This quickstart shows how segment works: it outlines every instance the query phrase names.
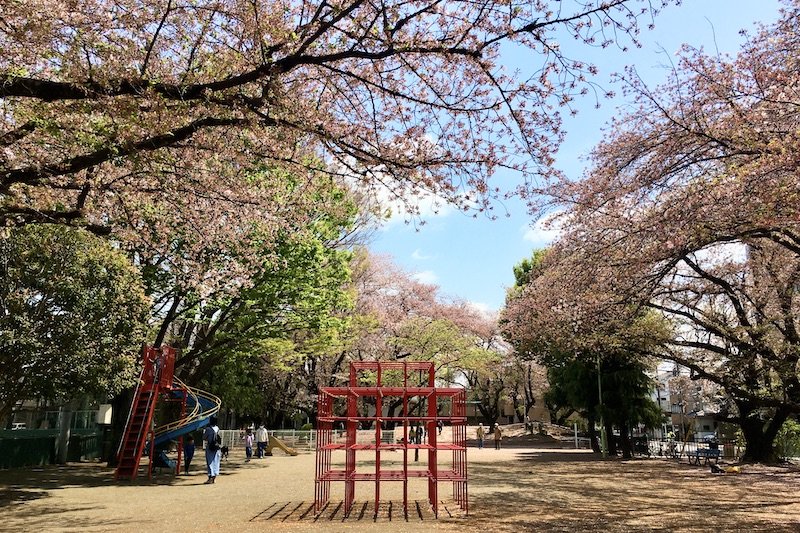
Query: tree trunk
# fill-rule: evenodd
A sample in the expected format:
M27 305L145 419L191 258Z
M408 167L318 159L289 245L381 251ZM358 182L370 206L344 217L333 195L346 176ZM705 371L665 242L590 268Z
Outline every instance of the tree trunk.
M601 448L598 439L597 432L595 426L595 418L594 414L590 411L587 415L588 431L591 447L594 453L601 453Z
M523 404L518 393L516 393L511 396L513 412L517 419L518 423L523 423L524 421L525 414L521 412L522 410Z
M4 402L0 408L0 427L3 427L9 431L12 427L13 419L11 415L15 404L14 402Z
M770 419L762 416L761 410L749 403L737 402L740 413L740 425L745 441L745 452L740 460L749 463L775 463L778 459L774 446L774 441L779 430L790 414L786 408L778 408Z
M529 363L526 370L526 379L523 388L524 391L525 415L529 415L530 411L535 405L536 399L533 391L532 382L532 365Z
M632 445L630 437L630 432L629 427L627 422L620 425L620 445L623 459L631 459L633 455L632 452Z
M132 407L134 388L129 388L122 391L112 399L112 419L110 440L111 444L108 457L103 457L109 467L116 467L118 458L117 455L118 450L124 436L125 427L131 407Z
M61 414L59 421L59 431L56 443L56 464L65 464L67 461L69 438L70 440L72 415L79 404L77 400L72 400L62 407Z
M607 441L608 449L609 456L617 456L617 444L616 439L613 433L613 423L606 421L605 425Z

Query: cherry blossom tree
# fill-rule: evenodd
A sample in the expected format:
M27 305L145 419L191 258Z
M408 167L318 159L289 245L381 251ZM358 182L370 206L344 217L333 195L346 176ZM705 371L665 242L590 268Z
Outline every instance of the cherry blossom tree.
M552 415L565 419L574 411L587 418L593 450L601 451L596 439L595 423L603 419L608 436L615 427L619 429L621 450L625 457L631 456L630 430L641 422L649 427L658 423L657 409L649 397L654 382L647 373L653 362L647 355L660 346L669 331L664 321L653 312L631 312L625 305L618 309L591 298L588 292L574 294L579 288L573 284L576 268L562 269L560 250L555 248L535 251L530 259L525 259L514 268L516 283L509 291L500 321L504 337L513 345L520 359L536 361L546 368L549 389L545 398ZM609 439L609 452L616 455L616 441ZM599 394L599 382L603 390L602 399ZM594 265L581 265L582 270Z
M429 191L464 208L490 209L490 199L502 193L489 179L498 168L521 172L520 193L525 195L535 176L552 176L551 159L561 134L558 105L567 105L575 94L597 89L587 80L596 68L560 52L555 32L597 46L635 44L639 18L649 23L658 9L647 0L537 2L345 1L203 0L198 2L141 0L83 0L67 3L34 0L4 3L0 24L0 107L0 223L13 224L41 221L79 223L98 233L113 231L136 240L155 216L157 243L176 225L185 224L200 239L247 231L251 222L268 220L277 225L293 212L274 210L270 183L253 183L249 171L257 162L301 178L318 169L344 174L366 187L381 186L402 199L421 191ZM530 70L510 73L498 67L503 46L517 47L531 54Z
M631 69L622 79L640 107L614 123L609 137L594 150L592 170L581 183L562 183L552 189L556 203L567 207L563 235L554 248L546 274L527 294L529 315L565 329L582 330L588 323L620 327L639 314L641 305L656 311L670 321L672 331L651 335L660 342L643 351L667 357L689 368L694 378L708 380L722 387L736 408L729 415L742 428L747 444L744 460L767 461L774 459L772 443L785 418L800 412L800 339L797 325L800 248L798 165L798 114L800 102L797 56L800 43L795 29L800 3L790 1L777 24L757 30L734 59L709 55L686 48L671 80L657 90L646 87Z
M349 327L342 335L342 351L319 359L313 367L316 372L316 386L342 385L347 382L348 362L368 360L399 361L433 361L439 382L445 384L468 384L476 398L481 400L489 418L495 419L500 400L508 399L509 366L498 362L509 359L499 338L495 319L480 312L468 303L442 295L438 287L415 280L413 275L398 267L387 257L373 255L359 249L352 265L353 278L351 287L355 298L355 307L347 316ZM403 404L398 401L386 405L391 414Z

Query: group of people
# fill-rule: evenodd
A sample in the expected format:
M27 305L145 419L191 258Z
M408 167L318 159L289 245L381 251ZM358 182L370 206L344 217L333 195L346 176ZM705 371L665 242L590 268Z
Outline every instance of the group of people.
M242 438L245 447L246 457L246 462L250 461L253 455L253 444L256 443L256 456L260 459L265 456L269 437L268 433L262 423L255 432L255 435L251 426L247 428Z
M218 475L224 446L221 445L221 440L218 436L220 431L216 417L210 417L208 426L204 429L203 438L208 479L205 484L214 484ZM266 454L269 435L262 423L254 433L252 428L248 428L242 438L245 449L246 462L250 461L253 455L253 445L256 444L256 454L258 458L263 458ZM188 475L190 466L195 452L195 444L194 437L190 434L185 438L183 452L185 474Z
M493 434L495 446L495 449L499 450L501 447L502 432L500 428L499 424L495 423L493 427ZM478 448L482 449L484 445L484 441L487 432L482 423L480 423L476 431L478 442Z
M220 445L219 430L216 417L211 417L208 426L204 429L203 437L208 478L205 484L214 484L219 473L222 450ZM269 437L267 432L262 423L254 433L252 428L247 428L242 438L244 444L246 456L246 462L250 461L253 455L253 444L256 443L256 453L258 458L264 458ZM184 470L187 475L195 450L194 438L190 435L185 439L184 450ZM409 442L421 444L425 434L424 426L413 426L409 431ZM501 448L502 432L500 426L495 422L492 431L496 450ZM476 431L478 443L478 448L483 448L487 432L481 422ZM442 428L440 421L437 425L438 432L441 433Z

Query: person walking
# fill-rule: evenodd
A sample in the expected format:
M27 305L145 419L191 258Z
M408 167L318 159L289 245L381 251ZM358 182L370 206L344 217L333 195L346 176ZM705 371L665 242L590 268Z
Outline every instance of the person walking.
M483 448L485 435L485 428L484 428L482 423L480 423L476 431L478 442L478 448L481 449Z
M497 423L495 423L494 428L494 437L495 449L497 450L501 449L501 445L502 433L500 427Z
M437 428L439 436L440 435L442 434L443 427L443 423L440 419L437 423Z
M263 458L265 454L266 449L268 440L268 433L262 422L259 426L256 432L257 456L259 458Z
M185 475L189 475L189 468L195 452L195 446L194 439L192 435L188 435L185 440L183 448L184 458L184 469Z
M203 438L205 445L205 452L207 467L208 479L204 484L214 484L216 478L219 474L221 455L221 449L218 443L219 428L217 425L217 418L212 416L209 421L209 424L204 431Z
M245 446L246 458L245 462L249 462L251 459L253 454L252 449L253 448L254 436L251 428L247 428L243 440Z

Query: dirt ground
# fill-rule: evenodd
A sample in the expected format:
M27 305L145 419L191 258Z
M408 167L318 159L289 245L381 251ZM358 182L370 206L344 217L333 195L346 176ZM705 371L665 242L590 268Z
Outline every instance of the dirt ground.
M389 531L406 532L455 531L507 532L530 531L800 531L800 473L797 469L745 466L739 474L713 475L708 467L699 467L664 459L602 460L584 451L539 448L469 449L469 516L464 516L452 502L446 502L438 520L434 518L426 501L426 485L418 479L409 483L409 514L404 515L399 482L382 486L383 503L376 518L372 508L373 484L358 483L354 511L345 519L342 508L343 483L333 483L331 503L319 516L313 513L315 457L310 452L294 457L280 455L245 463L237 449L222 466L222 472L215 485L206 485L201 452L190 476L157 475L151 482L145 478L132 483L114 481L112 469L89 463L0 472L0 531L164 531L177 532L222 531ZM449 500L451 486L443 484L439 495ZM384 452L390 462L399 463L399 456Z

